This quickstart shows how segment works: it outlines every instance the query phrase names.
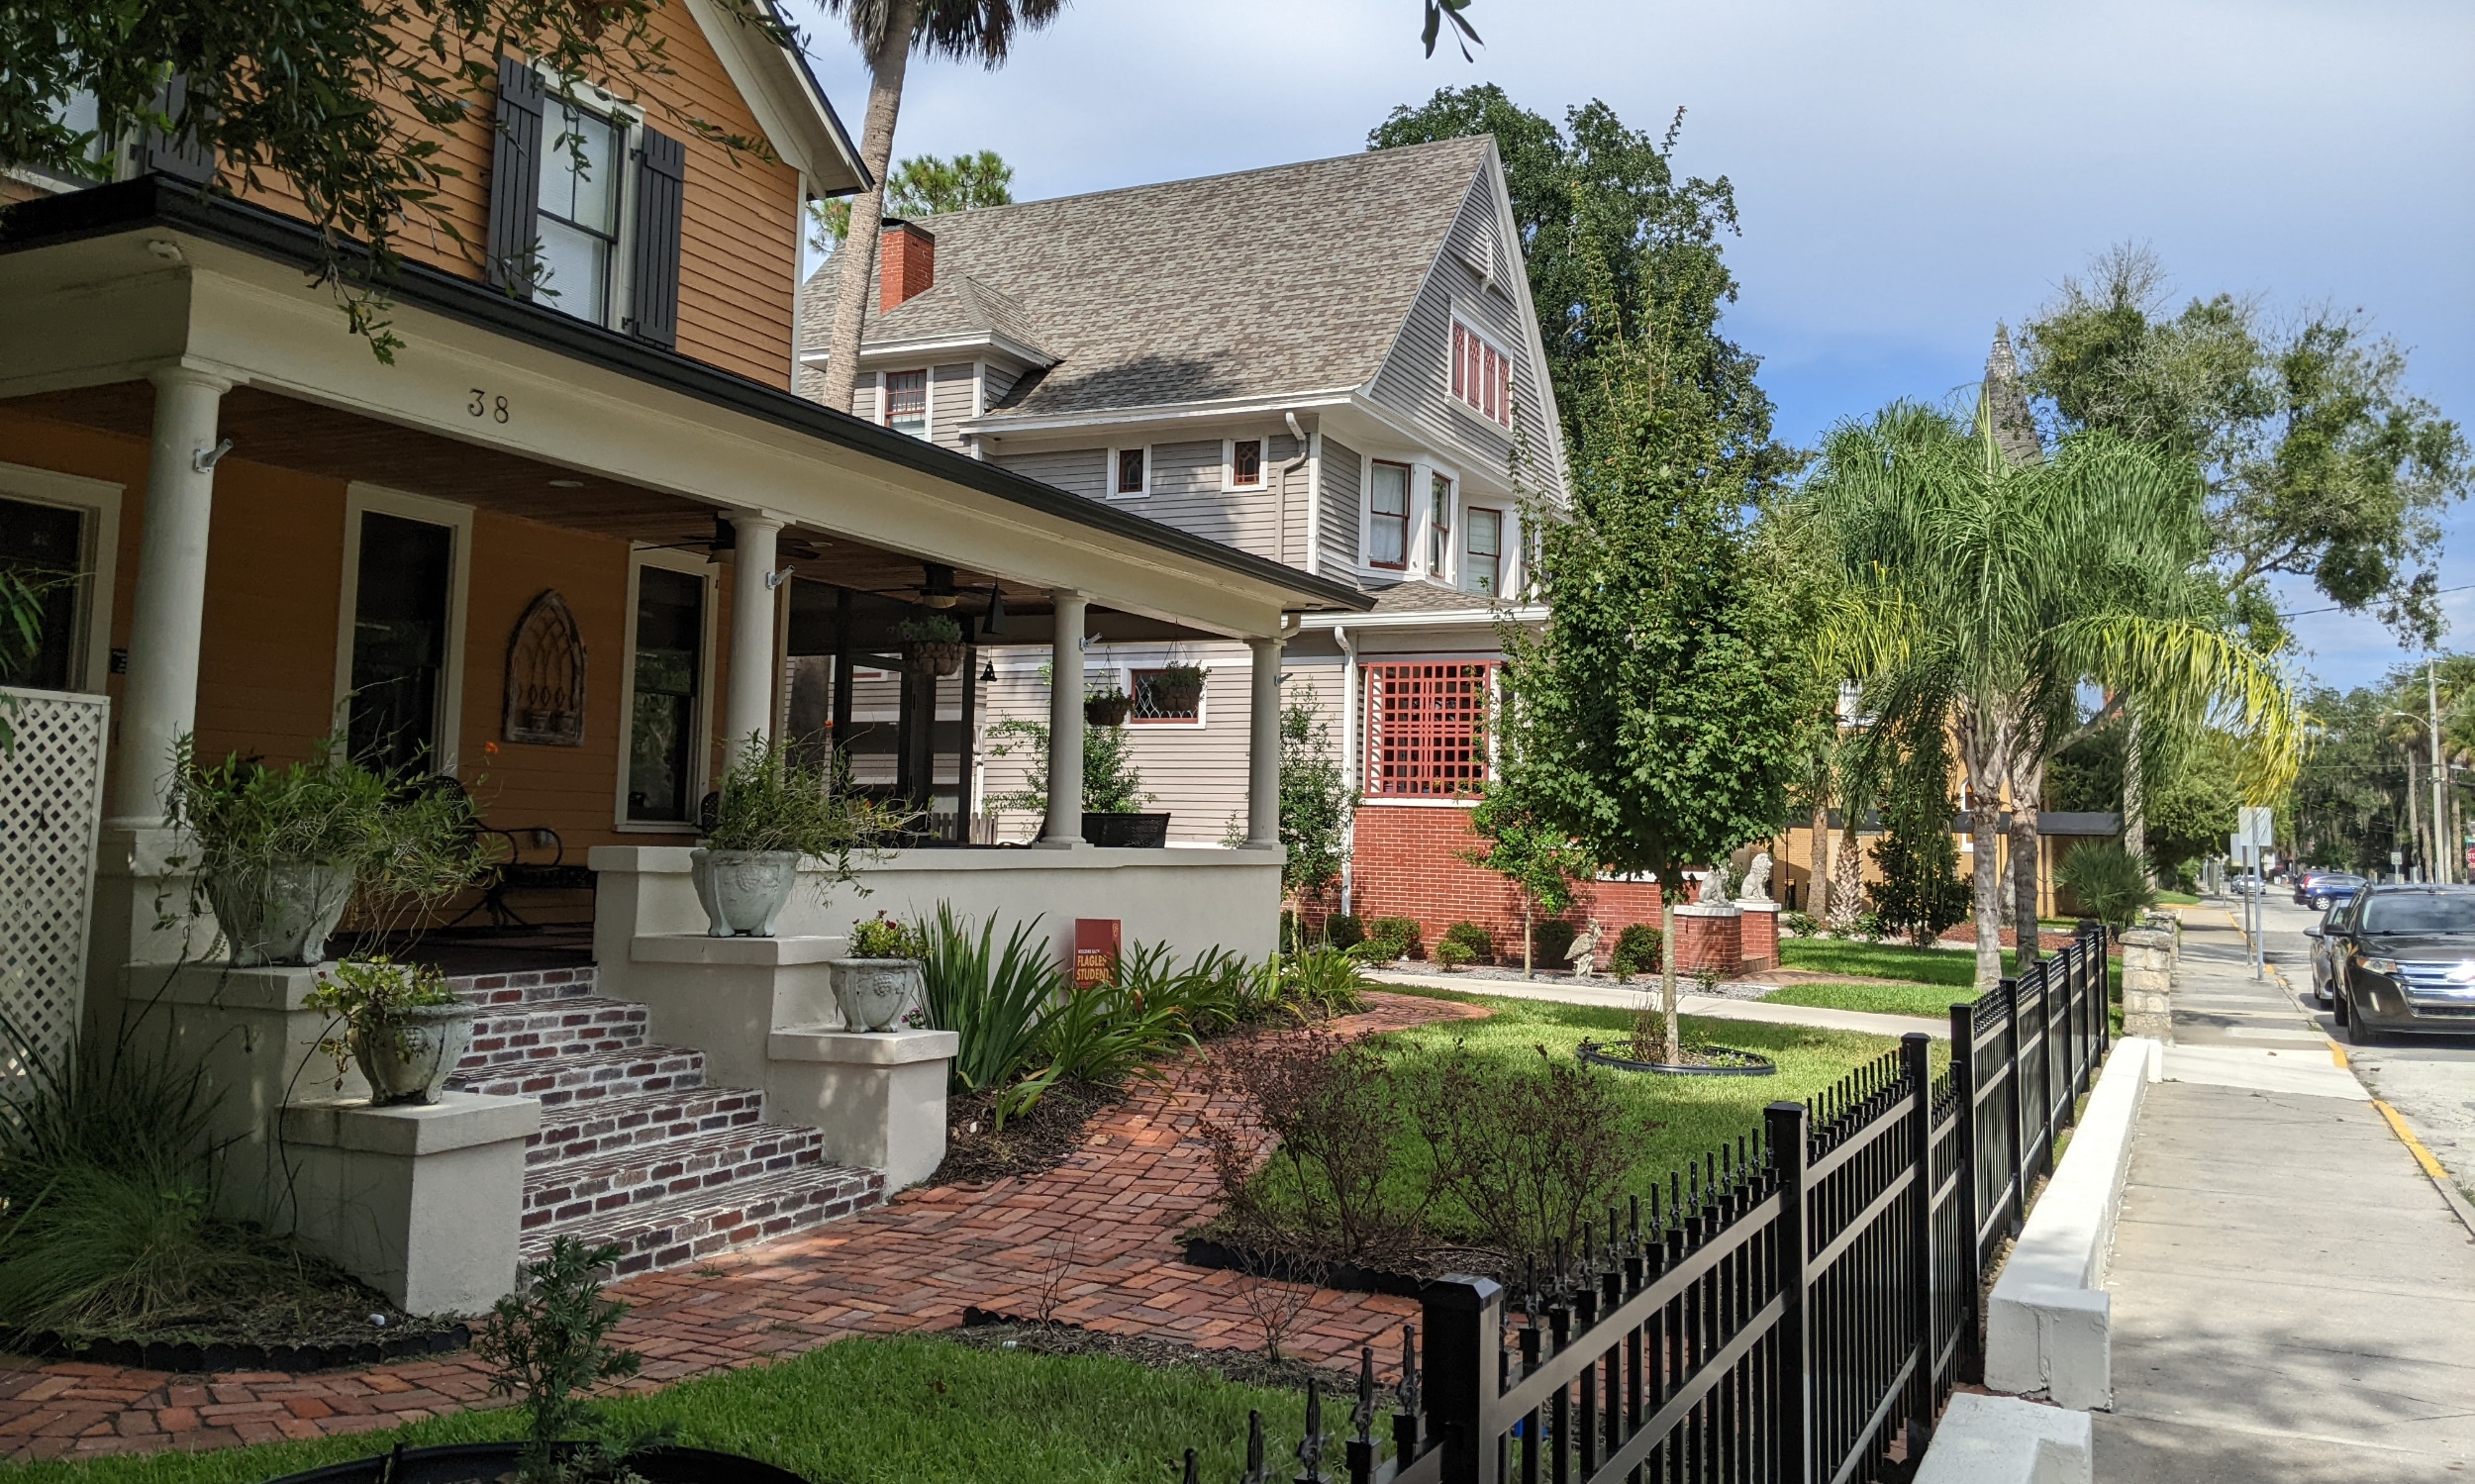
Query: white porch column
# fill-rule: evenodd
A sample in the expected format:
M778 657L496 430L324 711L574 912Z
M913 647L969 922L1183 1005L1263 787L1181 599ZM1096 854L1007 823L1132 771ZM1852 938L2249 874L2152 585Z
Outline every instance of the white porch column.
M1046 823L1038 844L1052 848L1074 848L1086 844L1080 833L1083 794L1084 691L1084 657L1081 641L1085 631L1087 599L1081 592L1061 589L1050 592L1054 613L1052 653Z
M1247 846L1275 846L1279 843L1280 683L1284 640L1278 637L1250 638L1247 642L1251 653L1250 740L1248 758L1248 814Z
M762 512L735 512L729 518L735 531L732 629L724 716L726 759L734 759L752 733L769 742L773 737L776 622L775 588L769 583L776 566L777 537L784 521Z
M126 681L119 707L120 736L113 758L107 813L114 825L141 828L162 824L162 792L175 741L195 728L214 465L220 400L230 382L186 367L171 366L151 374L155 392L151 447Z

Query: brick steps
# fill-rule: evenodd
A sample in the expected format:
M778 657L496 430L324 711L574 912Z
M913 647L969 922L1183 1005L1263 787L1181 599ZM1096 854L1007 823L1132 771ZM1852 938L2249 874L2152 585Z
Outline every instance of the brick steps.
M542 1128L528 1142L520 1252L527 1261L543 1255L559 1235L620 1247L619 1271L638 1272L679 1265L818 1225L881 1203L884 1193L881 1173L826 1163L822 1135L813 1129L765 1124L762 1091L705 1085L705 1055L697 1048L651 1044L646 1007L596 995L597 976L590 966L449 979L451 990L478 1008L472 1049L459 1064L452 1085L470 1091L537 1098L543 1104Z

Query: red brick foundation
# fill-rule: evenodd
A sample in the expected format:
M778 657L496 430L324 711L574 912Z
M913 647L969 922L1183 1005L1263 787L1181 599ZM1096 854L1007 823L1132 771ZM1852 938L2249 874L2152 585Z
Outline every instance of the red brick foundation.
M1739 970L1741 947L1739 930L1741 915L1732 912L1679 912L1676 920L1678 935L1676 953L1679 973L1714 972L1724 978L1733 977Z
M1778 966L1778 910L1746 906L1738 920L1740 948L1740 972L1757 972Z
M1500 960L1518 962L1522 929L1519 897L1502 878L1463 858L1462 852L1482 849L1483 842L1468 826L1468 806L1363 805L1355 812L1351 869L1350 910L1362 921L1377 917L1408 917L1420 922L1422 940L1432 945L1454 922L1467 921L1486 929L1496 941ZM1658 924L1662 910L1656 882L1604 880L1583 884L1576 893L1576 906L1563 917L1580 927L1595 918L1601 926L1596 966L1604 968L1624 928L1634 923ZM1732 956L1722 971L1734 972Z

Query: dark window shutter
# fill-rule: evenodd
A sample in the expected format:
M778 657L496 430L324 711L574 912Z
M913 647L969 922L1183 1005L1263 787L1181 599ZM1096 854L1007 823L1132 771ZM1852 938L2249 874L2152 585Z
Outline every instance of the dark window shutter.
M642 129L642 145L636 158L634 239L631 265L628 321L624 328L636 337L670 348L675 347L680 277L684 167L684 145L648 127Z
M138 148L138 169L143 173L159 173L202 186L212 181L217 170L213 148L196 137L196 128L203 118L182 119L187 97L186 77L175 72L156 95L156 106L178 127L187 124L176 137L152 128L146 130Z
M523 298L531 299L539 235L537 223L544 125L544 84L539 74L521 59L502 56L499 65L499 87L489 208L487 265L489 283Z

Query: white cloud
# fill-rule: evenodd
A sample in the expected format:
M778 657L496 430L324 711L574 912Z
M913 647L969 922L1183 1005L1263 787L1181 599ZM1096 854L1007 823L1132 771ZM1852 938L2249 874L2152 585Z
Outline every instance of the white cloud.
M1680 103L1690 110L1678 157L1684 169L1733 180L1745 226L1730 256L1744 289L1730 326L1766 363L1784 435L1803 441L1895 395L1938 397L1975 377L1995 319L2019 320L2097 251L2125 239L2152 242L2186 291L2258 291L2280 304L2360 306L2414 350L2416 388L2466 422L2475 414L2475 9L2453 0L2102 0L2033 4L1955 0L1754 0L1727 7L1646 0L1477 0L1468 13L1487 41L1474 65L1418 51L1418 0L1251 0L1245 5L1075 0L1047 31L1023 35L1004 70L914 60L897 153L996 148L1016 165L1018 196L1052 195L1353 151L1394 104L1423 101L1436 87L1491 80L1541 113L1600 96L1635 127L1657 131ZM810 9L820 73L856 134L866 74L844 33ZM2378 626L2297 621L2330 679L2370 659ZM2475 581L2475 563L2446 564L2444 583ZM2460 637L2475 635L2475 608L2460 608Z

